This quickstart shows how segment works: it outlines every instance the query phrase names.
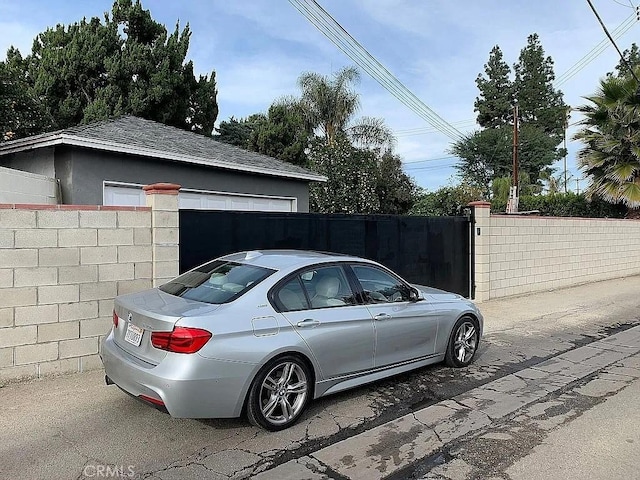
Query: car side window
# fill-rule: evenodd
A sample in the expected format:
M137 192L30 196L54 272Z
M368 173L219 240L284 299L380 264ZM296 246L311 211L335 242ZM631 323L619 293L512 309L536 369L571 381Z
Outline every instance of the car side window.
M326 267L321 267L301 273L300 277L311 303L311 308L322 308L343 306L356 304L356 299L342 267L338 266L330 266Z
M282 311L294 311L305 310L309 308L308 302L302 287L301 281L299 276L295 276L295 277L283 285L278 291L275 296L276 302Z
M356 297L348 281L344 271L341 266L330 266L308 270L290 279L277 290L273 297L278 308L283 312L344 306L357 304Z
M363 289L364 298L367 303L384 303L406 301L410 301L410 290L407 285L388 273L376 267L359 265L353 265L352 269Z

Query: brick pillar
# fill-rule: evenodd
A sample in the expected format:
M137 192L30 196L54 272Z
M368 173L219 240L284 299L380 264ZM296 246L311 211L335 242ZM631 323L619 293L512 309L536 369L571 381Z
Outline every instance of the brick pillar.
M152 278L154 287L162 284L179 274L179 228L178 193L181 186L176 184L166 183L157 183L142 187L146 195L146 205L152 209Z
M478 302L489 300L490 296L490 242L491 238L490 233L490 203L485 201L476 201L468 204L474 211L475 224L474 229L474 236L475 250L474 254L475 262L475 301Z

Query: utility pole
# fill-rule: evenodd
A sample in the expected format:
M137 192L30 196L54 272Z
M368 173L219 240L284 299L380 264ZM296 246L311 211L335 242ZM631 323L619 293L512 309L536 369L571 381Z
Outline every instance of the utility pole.
M517 103L514 107L514 120L513 143L513 184L517 192L518 184L518 108Z
M571 109L571 107L567 107L565 111L565 121L564 140L563 138L564 146L564 193L566 194L568 193L567 166L567 157L568 153L567 148L567 132L569 124L569 112Z
M509 199L507 205L507 213L518 213L518 179L519 175L518 168L518 106L516 102L513 109L514 116L513 129L514 127L513 136L513 185L510 190Z
M640 99L640 80L627 60L622 53L612 37L594 6L591 0L586 0L601 26L606 35L617 51L621 59L622 64L626 67L636 82L637 89L636 90L636 97ZM640 19L640 6L636 6L636 16L639 21Z
M580 194L579 183L579 179L576 178L576 194L578 195Z

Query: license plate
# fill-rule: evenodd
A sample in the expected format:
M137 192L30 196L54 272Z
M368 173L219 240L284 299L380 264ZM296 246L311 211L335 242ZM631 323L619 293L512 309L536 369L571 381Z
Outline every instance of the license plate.
M144 330L141 328L129 322L125 335L125 341L135 346L139 346L141 343L142 337Z

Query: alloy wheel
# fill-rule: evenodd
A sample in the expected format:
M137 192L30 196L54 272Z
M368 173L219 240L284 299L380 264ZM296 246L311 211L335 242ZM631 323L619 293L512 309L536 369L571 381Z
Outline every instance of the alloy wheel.
M304 406L309 391L307 377L302 367L298 363L286 361L277 365L268 372L263 381L260 390L260 408L265 420L274 425L281 425L289 422L298 415Z
M456 359L463 364L469 361L474 354L477 347L477 335L475 326L469 321L465 321L457 328L454 338L454 346L453 348Z

